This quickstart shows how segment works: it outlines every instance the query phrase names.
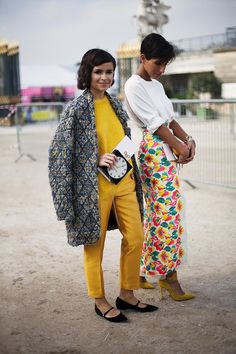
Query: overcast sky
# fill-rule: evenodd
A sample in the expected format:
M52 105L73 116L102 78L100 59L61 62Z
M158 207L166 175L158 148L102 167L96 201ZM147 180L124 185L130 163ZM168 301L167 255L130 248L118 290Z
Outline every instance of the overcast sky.
M133 17L141 0L0 0L0 39L5 39L9 41L17 40L20 44L20 60L22 64L51 64L72 65L80 60L84 52L93 47L98 47L108 50L114 55L117 48L122 43L136 39L137 27ZM169 17L169 23L163 26L163 35L169 40L174 40L212 34L225 33L225 27L236 26L236 0L163 0L164 4L172 7L166 13Z

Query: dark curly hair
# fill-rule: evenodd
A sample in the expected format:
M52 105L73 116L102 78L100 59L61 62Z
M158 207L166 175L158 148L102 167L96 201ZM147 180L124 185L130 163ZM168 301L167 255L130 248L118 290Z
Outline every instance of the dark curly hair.
M95 48L96 49L91 49L88 51L83 55L77 75L77 85L78 89L82 89L90 88L91 82L91 77L92 71L94 67L105 63L112 62L114 70L115 70L116 66L116 62L114 58L111 54L104 50ZM114 84L114 80L113 79L112 85Z
M154 59L159 59L161 63L162 62L164 63L168 63L175 59L176 55L175 50L172 44L170 43L163 37L159 34L155 33L151 33L144 38L141 44L141 46L140 50L141 54L144 54L147 60Z

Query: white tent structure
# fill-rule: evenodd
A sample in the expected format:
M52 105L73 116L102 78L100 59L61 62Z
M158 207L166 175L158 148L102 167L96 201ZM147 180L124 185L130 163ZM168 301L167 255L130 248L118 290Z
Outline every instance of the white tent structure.
M38 101L67 101L74 98L77 94L77 90L76 87L77 83L76 76L76 67L49 66L49 65L44 66L36 65L20 65L21 89L21 99L23 103L28 103Z
M72 86L76 87L76 67L68 68L60 66L53 66L45 65L47 66L37 65L21 65L20 68L21 85L22 89L32 87L63 87Z

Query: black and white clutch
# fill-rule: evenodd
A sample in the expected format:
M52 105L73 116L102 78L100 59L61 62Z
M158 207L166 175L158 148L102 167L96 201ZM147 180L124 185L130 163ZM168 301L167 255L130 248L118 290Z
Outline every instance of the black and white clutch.
M126 175L132 168L132 166L121 153L119 150L116 149L111 152L118 157L115 164L112 169L106 166L98 166L98 171L109 181L115 184L118 184Z

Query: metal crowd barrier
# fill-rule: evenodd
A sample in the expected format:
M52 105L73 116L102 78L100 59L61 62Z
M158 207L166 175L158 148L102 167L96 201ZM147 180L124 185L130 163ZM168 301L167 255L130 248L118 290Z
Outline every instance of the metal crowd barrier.
M224 186L227 187L236 188L236 99L226 100L222 99L202 100L186 100L172 99L173 104L177 120L188 134L193 136L196 141L197 146L195 159L191 163L184 165L180 173L181 178L194 185L194 182L198 182Z
M184 165L180 172L180 177L193 186L197 182L236 188L236 100L183 100L173 99L172 102L174 107L176 118L187 133L193 136L197 145L195 158L191 163ZM17 104L16 108L16 125L18 156L15 162L19 161L24 155L33 160L38 156L46 157L49 142L54 132L61 113L64 107L64 103L57 103L51 102L47 103ZM53 127L49 128L52 123Z
M16 163L24 156L26 156L32 160L37 160L33 153L35 142L36 139L38 143L41 143L43 150L47 144L47 142L43 144L41 140L44 139L45 132L47 128L58 123L60 115L64 107L64 103L54 102L50 102L46 103L38 102L40 103L18 104L16 106L15 120L16 126L17 144L18 154L19 154L15 161ZM37 153L41 150L39 146ZM25 138L28 136L28 139Z

